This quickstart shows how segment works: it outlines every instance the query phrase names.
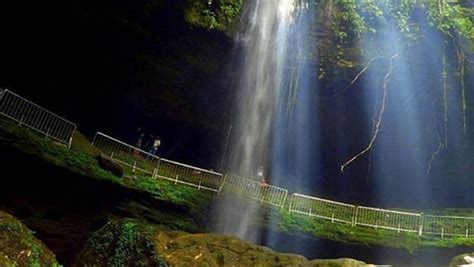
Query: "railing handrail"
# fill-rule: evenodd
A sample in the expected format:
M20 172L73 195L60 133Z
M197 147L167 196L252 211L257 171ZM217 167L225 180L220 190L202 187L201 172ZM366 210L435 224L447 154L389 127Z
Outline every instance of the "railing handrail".
M163 158L160 157L145 151L141 149L126 143L110 136L101 132L97 132L95 136L100 135L109 139L110 139L115 142L119 143L132 149L140 152L146 155L162 161L174 164L185 167L204 172L215 175L222 176L223 176L223 174L216 172L197 167L190 165L170 160ZM94 144L95 139L95 137L93 142Z
M257 180L242 176L234 174L228 174L229 176L234 177L240 178L248 180L253 183L261 185L262 183L261 181L257 181ZM283 192L287 192L288 194L288 190L287 189L276 186L271 185L269 184L264 185L269 188L275 189L280 191Z
M460 216L441 215L425 214L423 214L423 217L437 218L441 218L458 219L463 219L474 220L474 217Z
M64 117L58 115L47 109L42 107L35 103L13 92L7 89L3 89L2 97L4 97L6 93L13 95L32 105L49 114L50 115L54 116L54 117L70 124L76 129L77 127L77 125L69 120L64 118Z
M349 207L357 207L356 205L340 202L335 201L331 200L325 199L320 198L306 195L297 193L293 193L293 196L301 197L306 198L313 199L311 200L316 200L329 203L346 206Z
M412 232L417 232L421 235L423 231L423 227L428 221L424 219L439 219L441 224L442 233L432 227L424 233L433 234L437 234L455 236L460 236L464 235L469 238L469 232L473 227L470 221L474 221L474 217L428 214L394 210L364 206L355 205L306 195L298 193L293 193L290 202L289 211L294 212L308 214L291 208L293 203L299 199L312 200L336 205L334 209L348 213L352 216L353 225L360 225L387 229ZM218 180L218 189L210 188L200 184L196 185L185 181L172 180L180 183L195 186L213 191L220 192L224 186L228 177L234 177L238 179L243 179L251 183L262 185L261 181L234 174L225 174L162 158L147 152L110 136L101 132L97 132L92 143L94 143L99 135L141 153L149 157L190 169L226 178ZM396 227L386 225L374 224L370 221L366 222L360 222L357 220L361 210L371 211L410 216L417 217L406 222L411 224L418 225L420 230L402 228L400 224ZM0 100L3 100L5 96L10 95L25 102L38 110L45 113L53 119L59 120L68 130L66 135L69 139L67 142L53 135L50 137L61 142L65 142L71 144L72 138L77 128L76 124L7 89L0 88ZM288 193L287 189L265 183L265 188L272 190L273 194L284 194L283 198L277 198L280 207L283 208L288 199L287 197ZM332 218L322 215L315 215L323 218L330 219L334 221L348 221L333 217ZM461 226L465 233L455 232L449 232L456 229ZM10 116L0 109L0 113L15 120L19 119ZM41 132L43 131L31 125L26 124L24 125ZM466 224L465 226L455 220L462 220ZM262 199L261 201L274 205L277 205ZM346 208L350 208L353 210L341 210L342 207Z
M358 206L359 209L363 209L370 210L378 211L392 213L400 214L404 215L419 216L421 217L423 215L420 213L404 212L400 211L384 209L372 207L362 206Z
M110 139L115 142L119 143L132 149L140 152L147 155L157 159L161 159L161 158L155 155L149 153L139 148L135 147L117 139L110 136L101 132L97 132L92 143L92 145L94 145L97 135L99 135L107 138Z
M201 168L186 164L182 163L181 163L167 159L163 158L161 158L161 160L167 162L178 165L189 168L200 171L215 175L222 176L224 174L209 170L208 170Z

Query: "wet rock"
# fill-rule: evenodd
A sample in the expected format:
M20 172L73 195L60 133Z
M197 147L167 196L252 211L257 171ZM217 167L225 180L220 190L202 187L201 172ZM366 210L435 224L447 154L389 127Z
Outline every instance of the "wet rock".
M350 259L324 260L316 260L310 261L299 255L278 253L264 247L255 245L230 236L214 234L191 234L160 229L159 227L142 224L135 220L127 219L109 223L92 237L80 255L77 266L93 265L98 266L104 266L117 264L127 266L132 263L136 266L239 266L305 266L322 267L331 266L352 267L371 266L364 263Z
M470 266L474 266L474 253L465 253L467 254L462 254L457 256L453 258L449 266L450 267L456 267L461 265Z
M59 266L54 255L41 241L34 237L32 232L16 218L4 212L0 211L0 266Z
M135 220L128 219L109 222L91 237L79 255L77 260L75 266L133 266L159 266L165 267L167 265L156 251L154 240L155 231L154 227L142 224Z

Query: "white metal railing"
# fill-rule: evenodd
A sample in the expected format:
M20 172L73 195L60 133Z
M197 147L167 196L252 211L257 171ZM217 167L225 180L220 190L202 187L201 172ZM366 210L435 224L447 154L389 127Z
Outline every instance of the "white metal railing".
M354 222L354 217L356 206L354 205L313 197L295 193L292 196L289 207L289 212L293 212L321 218L328 220L353 224Z
M104 153L109 156L115 161L130 168L132 173L140 172L146 174L155 179L159 178L168 180L178 184L184 184L210 191L219 192L223 179L223 175L219 173L188 165L165 159L156 156L100 132L97 132L93 141L93 145L100 149Z
M355 215L354 224L359 225L385 229L394 230L400 232L415 232L421 235L422 215L417 213L403 212L400 211L388 210L368 207L358 206Z
M439 235L443 238L445 236L459 236L468 238L474 236L474 217L449 216L423 215L423 233L434 235Z
M94 137L93 145L119 163L129 168L133 174L139 172L149 175L152 179L162 178L178 184L183 184L215 192L224 191L282 208L286 205L288 190L263 183L252 179L229 174L224 177L219 173L161 158L99 132ZM357 225L392 230L399 232L416 232L420 235L424 234L444 236L458 236L468 238L474 236L474 217L425 215L418 213L405 212L353 205L294 193L289 201L289 212L307 215L337 222L350 223L355 226ZM70 147L76 128L75 124L51 112L8 90L0 90L0 114L43 134L52 139Z
M255 180L235 175L227 174L224 178L222 174L158 157L102 133L98 132L94 138L93 144L103 152L119 163L130 168L132 173L140 172L148 175L154 179L161 178L179 184L183 184L210 191L217 192L225 191L239 196L252 199L281 208L286 204L288 193L286 189L262 183ZM460 236L469 237L474 235L474 218L466 217L424 215L420 213L414 213L360 206L294 193L291 197L289 203L289 212L301 214L341 223L391 230L399 232L414 232L420 234L447 236Z
M24 125L47 136L48 137L69 147L71 146L73 136L77 126L73 123L55 114L20 96L8 90L0 89L0 114L18 122L19 124Z
M289 192L285 189L274 186L269 185L255 180L231 174L227 174L225 177L224 182L222 186L222 191L226 192L230 192L238 195L244 197L256 200L260 202L265 203L282 208L284 207L288 193Z

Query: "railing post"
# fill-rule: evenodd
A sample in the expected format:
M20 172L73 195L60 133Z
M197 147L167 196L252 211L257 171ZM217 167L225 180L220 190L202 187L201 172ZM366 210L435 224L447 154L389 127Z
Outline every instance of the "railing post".
M353 217L354 215L353 220L353 226L356 226L357 224L357 220L359 208L357 205L356 207Z
M135 173L136 167L137 162L135 160L134 163L133 167L132 172Z
M283 209L286 202L286 200L288 196L288 191L285 191L282 203L281 209Z
M156 169L155 179L157 179L159 175L159 173L161 162L161 158L159 158L158 161L157 165L155 169Z
M469 236L469 229L466 229L466 234L465 235L467 239Z
M95 144L98 133L97 132L94 136L94 137L91 143L92 146L95 146Z
M423 231L424 217L422 212L420 215L420 222L418 235L421 236Z
M218 195L220 195L225 185L228 175L229 174L225 174L222 181L221 185L219 187L218 191Z
M177 174L175 178L175 185L177 185L178 181L178 179L179 175Z
M198 186L198 192L200 190L201 186L201 181L200 179Z
M294 198L294 193L291 197L289 205L289 213L293 212L292 211L292 206Z
M71 134L71 136L68 143L68 148L71 149L74 136L75 132L76 132L76 128L74 128Z

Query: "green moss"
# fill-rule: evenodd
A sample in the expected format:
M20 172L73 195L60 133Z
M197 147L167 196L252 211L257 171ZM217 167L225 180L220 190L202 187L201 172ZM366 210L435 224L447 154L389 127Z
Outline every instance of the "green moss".
M467 264L467 263L464 259L465 255L466 256L474 257L474 253L468 253L466 254L459 255L455 257L454 257L449 265L449 267L458 267L460 265Z
M65 168L81 175L100 180L105 180L128 188L145 192L152 194L155 198L181 206L185 209L198 214L202 206L208 206L212 199L212 194L189 187L180 185L176 186L171 182L164 180L155 180L148 177L124 178L119 177L108 171L101 168L96 158L97 153L101 153L95 147L91 146L85 137L79 133L74 134L79 138L74 140L71 150L59 145L39 134L24 127L12 122L8 119L0 118L0 147L12 148L27 154L35 156L58 167Z
M59 266L53 253L40 241L33 236L33 232L31 231L18 220L12 216L6 213L0 211L0 266Z
M155 229L153 226L142 224L136 220L130 219L110 222L90 238L85 247L80 254L78 258L77 266L167 266L160 256L155 252L153 240Z
M110 222L95 234L88 242L78 259L77 266L85 265L102 266L108 265L113 266L128 266L131 262L135 266L189 266L322 266L365 266L364 263L348 259L307 261L303 256L277 253L267 248L252 244L233 237L215 234L191 234L173 231L156 226L143 224L133 220L127 219Z
M332 240L338 242L367 246L389 247L406 250L410 253L414 254L418 251L425 248L450 248L462 246L474 246L474 238L455 237L445 238L442 239L435 236L424 235L420 236L416 233L409 233L392 231L358 226L353 226L349 224L335 223L325 220L287 212L284 210L278 213L272 211L269 216L271 221L277 222L279 226L283 231L291 233L301 233L306 234L320 238Z

